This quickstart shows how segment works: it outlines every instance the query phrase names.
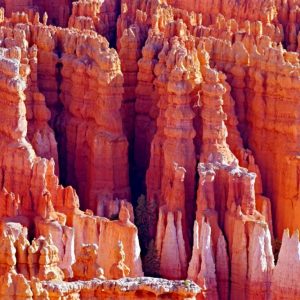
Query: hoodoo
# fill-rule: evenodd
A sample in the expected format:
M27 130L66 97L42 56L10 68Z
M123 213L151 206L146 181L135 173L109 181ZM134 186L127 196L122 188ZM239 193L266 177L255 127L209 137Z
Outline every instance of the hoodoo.
M300 90L300 1L296 0L194 0L0 0L0 299L51 300L84 299L225 299L300 299L300 240L300 103L298 95Z

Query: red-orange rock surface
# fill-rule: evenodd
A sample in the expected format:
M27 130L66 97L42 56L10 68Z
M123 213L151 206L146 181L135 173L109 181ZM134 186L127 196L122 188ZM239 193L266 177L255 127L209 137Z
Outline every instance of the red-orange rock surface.
M300 1L229 0L207 1L163 0L84 0L75 1L0 0L0 217L0 299L194 299L296 299L300 297L299 222L299 112L298 95L300 87ZM161 279L142 276L157 276Z

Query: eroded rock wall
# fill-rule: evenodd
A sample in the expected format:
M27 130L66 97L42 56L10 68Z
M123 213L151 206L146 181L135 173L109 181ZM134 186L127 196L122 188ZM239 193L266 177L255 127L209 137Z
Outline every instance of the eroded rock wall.
M120 1L81 0L72 2L6 1L6 17L0 9L0 103L3 121L0 125L0 206L2 251L0 257L0 296L52 299L61 298L183 299L196 297L211 299L297 299L299 274L298 139L299 35L298 16L300 9L297 1L176 1L172 0ZM152 273L171 280L190 279L200 286L201 290L189 281L168 281L141 278L152 268ZM283 235L281 249L276 248ZM291 238L286 228L294 232Z

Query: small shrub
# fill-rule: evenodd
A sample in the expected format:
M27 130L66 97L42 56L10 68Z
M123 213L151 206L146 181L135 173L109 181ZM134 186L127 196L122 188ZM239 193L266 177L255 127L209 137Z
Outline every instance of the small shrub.
M274 239L273 243L272 241L272 245L274 256L275 265L277 263L280 250L282 242L280 242L282 241L278 239Z
M146 276L157 277L161 276L160 275L159 273L160 267L160 263L156 247L154 240L151 240L148 247L147 253L143 259L143 269Z

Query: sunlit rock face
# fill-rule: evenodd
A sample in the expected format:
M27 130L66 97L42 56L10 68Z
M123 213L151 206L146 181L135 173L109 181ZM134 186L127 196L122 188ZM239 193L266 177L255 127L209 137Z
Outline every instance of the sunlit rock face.
M300 4L296 1L267 1L103 0L53 1L31 0L0 0L0 176L0 299L277 299L296 299L300 298L299 195L299 142L300 36L299 32Z

